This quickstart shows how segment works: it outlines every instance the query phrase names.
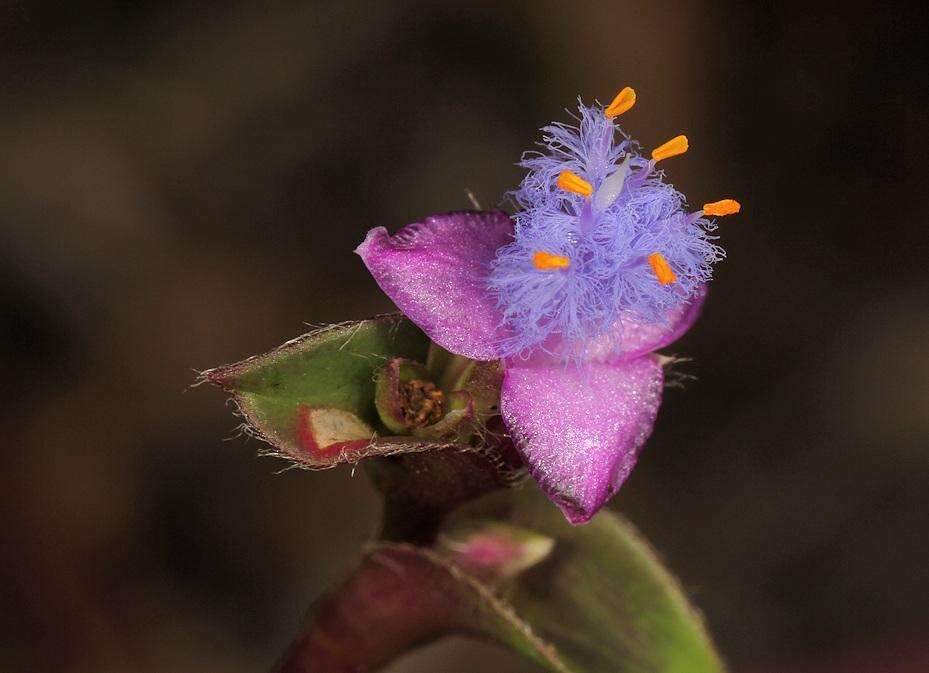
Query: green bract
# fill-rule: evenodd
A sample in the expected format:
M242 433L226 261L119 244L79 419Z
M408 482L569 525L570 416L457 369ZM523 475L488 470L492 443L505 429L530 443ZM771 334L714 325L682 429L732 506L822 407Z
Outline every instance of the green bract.
M373 455L388 453L396 449L397 441L381 439L392 434L381 426L375 404L375 374L392 357L402 357L425 362L429 342L419 329L400 315L386 315L363 321L336 325L301 336L266 354L204 372L203 377L229 393L248 423L249 430L270 444L275 452L310 468L323 468Z

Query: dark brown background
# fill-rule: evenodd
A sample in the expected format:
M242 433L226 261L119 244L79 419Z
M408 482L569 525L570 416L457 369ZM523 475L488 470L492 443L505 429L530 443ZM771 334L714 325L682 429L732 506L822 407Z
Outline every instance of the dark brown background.
M692 150L667 165L671 178L696 203L732 195L743 201L743 214L721 222L728 260L720 266L703 320L672 350L693 358L687 391L669 390L653 439L615 505L641 526L693 594L735 671L912 671L929 669L929 546L925 514L929 501L929 327L927 137L924 13L903 5L811 3L537 1L529 3L190 3L172 9L156 2L2 3L0 30L0 363L4 372L0 670L261 672L282 649L312 596L335 578L376 527L378 504L367 483L348 468L317 474L286 472L232 432L236 422L217 391L187 388L195 371L271 348L315 323L359 318L391 308L351 251L371 225L395 228L435 211L467 207L465 188L492 206L522 175L513 163L576 96L607 99L625 84L637 88L639 103L623 122L647 147L686 131ZM529 671L529 665L487 646L452 640L399 661L389 671Z

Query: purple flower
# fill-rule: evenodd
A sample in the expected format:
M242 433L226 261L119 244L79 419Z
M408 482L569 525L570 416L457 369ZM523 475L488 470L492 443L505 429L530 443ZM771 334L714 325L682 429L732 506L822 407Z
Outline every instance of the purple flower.
M578 126L555 123L543 129L543 152L527 153L520 164L529 172L511 197L519 209L512 217L503 212L457 212L429 217L390 236L384 227L372 229L357 251L382 289L435 342L452 352L476 360L504 360L505 372L499 411L531 474L572 523L587 522L625 481L654 425L663 389L663 368L652 352L678 339L698 317L714 264L725 256L710 234L716 225L704 216L736 213L741 206L731 199L710 203L694 213L684 211L684 197L665 181L655 163L687 150L687 139L682 135L655 149L650 160L641 156L639 146L619 130L613 119L634 105L635 93L626 87L608 107L579 105Z

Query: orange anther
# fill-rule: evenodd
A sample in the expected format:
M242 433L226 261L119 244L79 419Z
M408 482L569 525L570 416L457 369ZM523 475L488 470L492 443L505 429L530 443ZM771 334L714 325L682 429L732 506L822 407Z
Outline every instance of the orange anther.
M679 135L656 148L652 152L652 158L655 162L684 153L688 150L688 141L687 137L683 135Z
M636 101L636 92L630 87L625 87L619 92L610 104L604 111L606 118L614 118L622 114L632 108Z
M660 284L665 285L675 282L677 278L675 274L662 254L656 252L649 255L647 259L653 270Z
M555 183L560 189L586 197L588 197L593 193L593 189L592 185L571 171L566 170L561 172Z
M547 271L551 270L568 268L570 265L570 258L559 255L554 255L550 253L542 251L536 251L533 256L533 263L537 269Z
M724 199L719 201L704 204L702 210L705 215L716 216L724 216L737 213L741 210L741 204L737 201L733 199Z

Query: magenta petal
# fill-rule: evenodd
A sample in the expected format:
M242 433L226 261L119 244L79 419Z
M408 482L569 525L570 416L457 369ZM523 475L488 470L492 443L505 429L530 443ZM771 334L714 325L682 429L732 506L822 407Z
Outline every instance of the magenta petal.
M580 345L566 343L557 335L547 342L525 362L544 365L566 360L597 363L629 361L673 343L689 329L700 315L707 293L707 285L699 285L692 298L667 312L664 321L657 323L644 322L631 313L625 312L610 330Z
M502 320L493 296L487 292L484 284L489 264L500 247L512 241L513 223L503 211L463 211L427 217L423 222L409 225L391 237L383 226L370 230L365 240L356 250L381 288L407 317L415 323L434 341L451 352L477 360L491 360L500 358L499 341L505 335L500 328Z
M508 366L501 393L501 412L510 434L533 476L547 494L562 510L571 523L578 524L588 521L619 488L633 468L639 451L651 433L660 403L663 384L663 372L655 357L647 356L616 364L592 364L582 367L560 365L546 366Z
M623 316L606 336L592 341L588 346L588 353L593 360L629 361L669 345L681 337L690 328L700 315L707 293L707 285L699 285L692 298L668 312L664 322L651 324L642 322L632 315ZM610 344L618 344L618 357L610 357ZM596 352L599 345L600 353Z

